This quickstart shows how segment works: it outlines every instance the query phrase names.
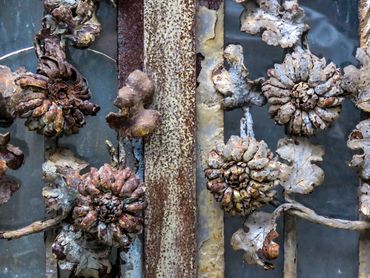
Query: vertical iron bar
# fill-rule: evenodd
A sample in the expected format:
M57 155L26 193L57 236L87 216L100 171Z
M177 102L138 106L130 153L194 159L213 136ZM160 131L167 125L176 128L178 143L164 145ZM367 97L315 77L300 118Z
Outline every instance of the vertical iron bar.
M216 1L200 1L197 12L197 49L198 57L197 62L198 66L197 70L198 74L197 101L197 180L198 218L198 278L204 278L211 277L220 278L224 277L225 266L224 257L224 216L223 212L211 193L206 188L206 180L204 176L204 169L207 168L207 159L209 151L213 148L218 141L223 141L224 137L224 114L221 108L222 96L217 93L213 85L212 76L212 72L216 66L223 64L224 30L224 12L223 1L218 0Z
M134 70L143 68L144 60L144 23L143 19L144 5L144 0L118 0L118 17L117 21L118 29L118 69L119 87L123 86L128 75ZM138 237L127 252L120 253L121 261L121 272L120 277L133 278L141 278L143 274L143 245L142 238ZM142 180L143 178L143 167L141 167L143 163L143 145L142 140L138 140L124 145L126 154L129 154L129 159L127 159L127 165L133 169L136 163L134 161L136 160L139 166L137 173ZM125 138L119 138L122 143Z
M195 140L196 118L195 108L196 84L195 23L196 5L196 0L144 0L144 56L146 70L151 76L156 84L157 90L154 99L154 106L162 114L162 125L145 144L145 179L149 204L146 214L145 247L145 277L197 277L196 250L196 223Z

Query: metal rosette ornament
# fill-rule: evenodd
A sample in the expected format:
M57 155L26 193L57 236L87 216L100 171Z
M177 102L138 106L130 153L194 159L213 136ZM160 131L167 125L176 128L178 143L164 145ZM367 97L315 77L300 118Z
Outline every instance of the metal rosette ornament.
M342 77L339 70L334 63L327 64L325 58L319 58L308 51L299 47L291 54L287 54L282 64L275 64L273 69L268 70L267 74L269 79L263 83L262 90L270 105L269 112L278 125L285 125L289 134L297 136L313 136L317 130L324 130L328 128L332 122L338 119L341 111L341 105L344 99L341 84Z
M209 168L205 169L205 175L208 181L207 187L226 212L232 215L239 215L244 216L248 215L255 210L266 205L273 200L276 193L274 189L280 182L279 178L281 173L280 168L283 166L277 160L264 141L258 141L254 138L250 137L244 137L232 136L226 144L219 143L209 154L208 161Z
M77 203L73 210L73 217L75 225L85 232L92 234L104 244L120 248L127 248L132 242L136 234L142 231L144 219L142 213L148 204L144 198L145 188L137 176L128 168L115 168L110 165L106 164L99 169L91 168L90 172L79 177L78 188Z

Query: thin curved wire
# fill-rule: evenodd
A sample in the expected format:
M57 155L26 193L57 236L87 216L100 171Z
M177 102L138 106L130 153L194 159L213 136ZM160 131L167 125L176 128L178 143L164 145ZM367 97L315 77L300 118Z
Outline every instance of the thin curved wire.
M0 62L12 56L17 55L22 53L27 52L34 49L34 47L32 46L30 47L29 47L17 50L13 52L7 54L0 57ZM106 54L96 50L89 48L87 50L105 57L106 58L114 62L116 62L116 59L113 58Z

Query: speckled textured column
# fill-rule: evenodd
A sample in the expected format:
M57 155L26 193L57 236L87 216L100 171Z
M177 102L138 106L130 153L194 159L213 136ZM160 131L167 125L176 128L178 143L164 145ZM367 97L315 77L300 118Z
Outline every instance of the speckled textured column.
M196 119L195 106L196 84L195 24L196 0L144 0L144 53L145 69L154 80L157 88L153 103L155 107L162 115L162 125L145 145L145 179L149 204L146 214L145 249L145 277L197 277L196 254L196 195L195 172L195 139Z

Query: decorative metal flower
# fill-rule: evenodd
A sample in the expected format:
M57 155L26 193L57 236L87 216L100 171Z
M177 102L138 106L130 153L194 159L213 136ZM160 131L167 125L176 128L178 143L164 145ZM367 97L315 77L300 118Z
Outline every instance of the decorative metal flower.
M15 112L19 117L27 119L26 124L30 130L35 130L49 137L64 134L69 135L77 132L85 123L84 115L94 115L98 112L100 108L89 101L91 96L86 79L80 74L76 68L67 62L64 50L60 44L59 38L51 35L46 31L39 34L36 38L36 51L39 61L37 74L28 73L21 76L15 82L25 90L16 96Z
M207 188L215 195L216 200L220 202L223 209L232 215L248 215L256 209L265 205L271 201L276 193L273 188L279 184L280 168L281 164L276 159L264 141L258 141L251 137L241 138L237 136L232 136L226 144L219 144L209 153L208 164L209 168L205 170L205 174L208 181Z
M268 70L269 79L263 84L262 89L263 93L268 99L270 106L269 112L278 124L282 125L286 125L288 133L299 136L313 136L316 130L323 130L328 128L332 122L338 118L341 111L341 104L343 100L343 91L341 87L341 75L339 70L334 63L327 64L325 58L320 59L308 51L304 51L300 49L291 54L287 54L282 64L275 64L274 69Z
M60 35L64 38L71 40L76 47L83 48L89 47L96 37L100 35L102 28L96 16L97 2L96 0L44 0L44 6L47 13L43 21L44 26L51 29L51 34Z
M131 172L130 168L121 169L117 169L107 164L99 169L91 168L90 172L80 177L78 188L77 204L73 211L73 216L76 226L80 228L84 231L94 235L102 242L107 245L122 248L128 247L134 238L135 234L141 232L143 223L142 212L146 208L147 204L144 198L145 189L137 176Z

